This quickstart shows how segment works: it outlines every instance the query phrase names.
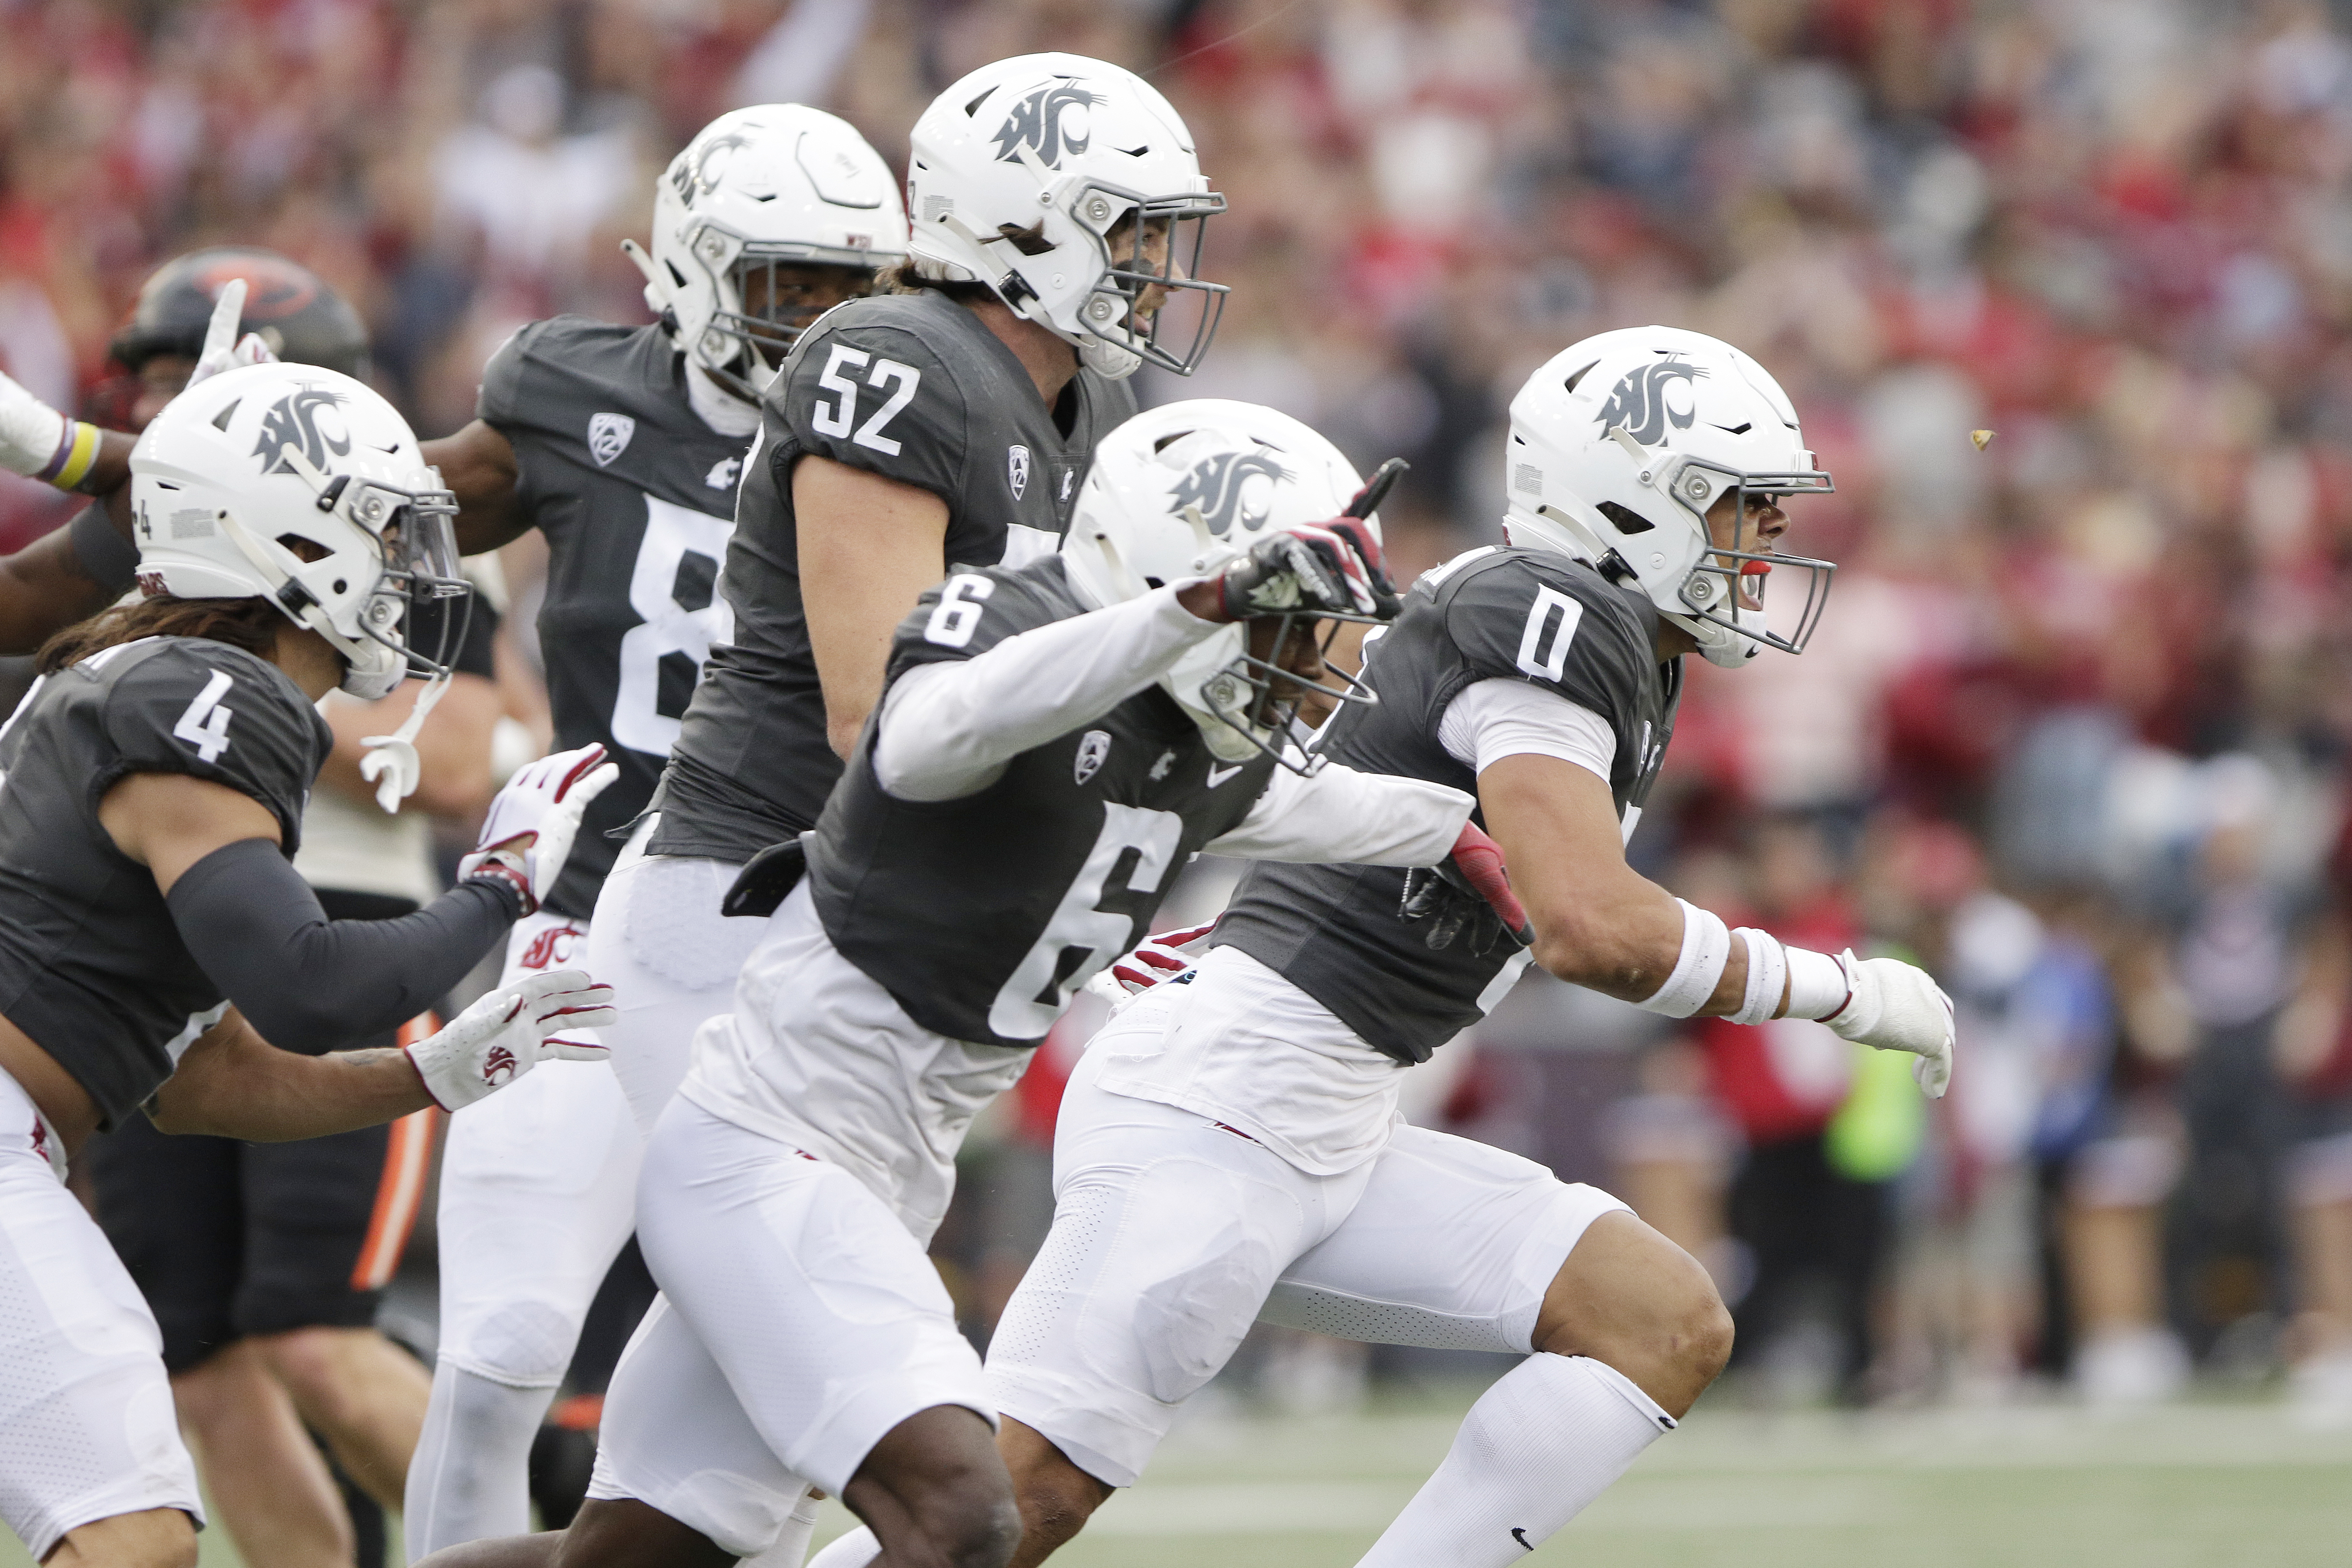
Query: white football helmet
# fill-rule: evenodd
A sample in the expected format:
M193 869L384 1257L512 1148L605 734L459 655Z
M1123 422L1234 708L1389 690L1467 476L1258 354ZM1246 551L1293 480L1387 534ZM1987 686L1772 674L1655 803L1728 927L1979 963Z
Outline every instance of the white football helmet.
M1513 400L1506 457L1507 536L1514 545L1548 547L1591 563L1614 581L1633 580L1670 621L1690 632L1710 663L1737 668L1767 646L1801 653L1819 619L1835 566L1825 560L1774 553L1749 531L1747 497L1832 492L1834 483L1806 449L1796 414L1779 384L1756 361L1729 344L1696 331L1654 326L1602 332L1570 346L1537 370ZM1809 572L1806 601L1795 625L1785 633L1769 628L1761 605L1767 574L1791 568ZM1709 508L1734 489L1739 494L1737 523L1727 547L1713 542L1705 518Z
M772 303L746 309L746 280L764 270L766 289L751 290L756 301L776 301L779 266L818 264L881 268L904 259L907 218L888 165L847 122L822 110L797 104L768 104L731 110L706 126L657 179L651 257L629 240L623 247L646 275L647 306L670 317L677 343L721 386L755 403L802 327Z
M911 131L908 197L913 257L926 277L982 282L1013 310L1078 347L1084 363L1109 377L1124 377L1147 362L1189 375L1213 339L1226 289L1196 276L1206 219L1225 207L1201 173L1191 133L1162 95L1133 73L1106 62L1067 54L1037 54L1001 60L968 74L934 100ZM1164 309L1139 326L1135 308L1146 290L1181 289L1202 295L1202 320L1181 354L1158 342ZM1165 258L1156 263L1146 253L1147 229L1166 228ZM1114 247L1110 232L1132 216Z
M1169 584L1212 576L1249 549L1267 530L1325 522L1341 514L1362 486L1355 469L1335 446L1302 422L1270 408L1230 400L1197 399L1157 406L1125 421L1097 444L1061 549L1067 574L1081 595L1098 608L1141 595ZM1273 690L1280 671L1250 655L1247 623L1235 622L1192 647L1160 682L1195 721L1213 755L1232 763L1267 752L1299 771L1309 771L1321 758L1300 762L1287 746L1298 693L1281 699ZM1331 694L1344 700L1372 701L1369 689L1352 682ZM1302 617L1336 624L1344 618L1309 612ZM1376 515L1364 521L1377 542L1381 531Z
M189 598L269 598L293 621L320 634L348 660L342 690L371 700L389 694L409 673L444 674L462 636L462 604L437 606L435 649L410 647L410 613L428 600L461 600L470 591L459 569L451 524L457 507L401 416L374 391L351 377L320 367L272 363L226 371L194 385L169 403L142 435L130 458L142 591Z

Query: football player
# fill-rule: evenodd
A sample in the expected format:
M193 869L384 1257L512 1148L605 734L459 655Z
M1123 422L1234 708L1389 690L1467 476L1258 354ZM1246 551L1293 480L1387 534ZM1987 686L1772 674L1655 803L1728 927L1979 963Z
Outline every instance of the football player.
M1316 617L1376 616L1391 606L1367 498L1337 449L1287 416L1245 405L1193 401L1139 416L1101 443L1061 552L1022 567L957 568L897 631L881 702L814 830L749 867L737 889L757 890L772 864L806 868L773 915L725 1014L701 1031L691 1071L651 1135L640 1195L643 1245L664 1293L615 1373L590 1498L561 1548L452 1555L457 1564L718 1563L767 1549L809 1482L842 1496L901 1561L993 1568L1019 1534L978 1365L922 1248L948 1205L956 1150L974 1113L1017 1078L1075 992L1139 935L1195 852L1423 865L1486 848L1460 790L1309 763L1286 742L1295 705L1322 673ZM1510 908L1490 854L1486 886Z
M753 853L814 825L877 696L893 627L949 564L1019 563L1052 552L1063 532L1090 451L1137 406L1124 378L1147 361L1185 373L1203 353L1222 291L1188 275L1202 223L1223 204L1207 186L1182 121L1158 91L1120 68L1071 55L1033 55L982 67L941 93L913 127L908 180L911 260L887 278L894 292L845 304L809 331L767 399L722 583L734 614L731 639L714 649L650 815L608 883L590 964L627 994L621 1078L642 1125L649 1126L683 1075L695 1026L726 1006L749 924L721 916L719 895ZM1159 342L1161 310L1172 291L1195 292L1212 306L1180 352Z
M610 992L568 972L494 992L438 1034L406 1048L301 1055L405 1022L468 971L557 879L585 806L614 774L594 747L546 759L499 793L456 889L415 913L391 921L329 921L293 868L303 802L331 742L315 703L333 689L378 698L419 665L446 675L446 650L409 646L420 605L463 598L448 521L453 507L397 413L358 381L317 367L262 364L219 374L169 405L133 448L132 491L145 597L68 630L44 647L39 679L0 733L0 1336L14 1417L0 1432L0 1511L37 1559L136 1564L193 1564L201 1503L177 1431L154 1317L62 1177L89 1133L142 1109L163 1128L250 1139L305 1138L479 1100L556 1055L594 1059L602 1048L554 1038L558 1028L604 1022Z
M906 222L887 164L842 120L803 106L765 105L729 112L700 132L657 181L650 254L631 246L658 323L630 329L565 316L526 326L497 352L485 372L477 421L425 448L457 498L460 549L485 551L538 527L550 548L546 596L538 621L558 747L603 743L623 770L620 781L594 805L562 882L509 939L505 979L548 968L612 966L609 982L641 1009L660 1004L633 940L592 946L590 918L620 845L607 837L644 811L709 649L729 632L730 606L717 590L761 394L795 338L823 310L872 288L876 268L901 258ZM404 1531L411 1559L447 1544L527 1529L529 1453L602 1279L632 1230L640 1133L612 1071L565 1068L545 1073L448 1133L439 1203L440 1339L430 1409L409 1478ZM709 931L704 949L681 959L731 976L756 933L756 921ZM635 1053L638 1029L611 1037L615 1062Z
M1116 1488L1133 1484L1185 1401L1222 1367L1255 1319L1360 1340L1527 1354L1473 1406L1444 1464L1361 1563L1380 1568L1502 1568L1556 1531L1687 1410L1728 1354L1731 1322L1704 1269L1608 1194L1483 1144L1401 1124L1394 1113L1402 1072L1478 1018L1528 963L1672 1017L1819 1018L1847 1038L1917 1054L1922 1086L1940 1095L1952 1060L1950 1005L1924 972L1898 961L1805 952L1678 900L1629 868L1622 853L1669 740L1685 653L1736 668L1767 646L1799 652L1818 616L1832 566L1777 552L1787 497L1830 489L1777 383L1738 349L1694 332L1647 327L1586 339L1538 369L1511 405L1507 547L1473 550L1423 576L1394 625L1370 643L1366 673L1380 702L1344 706L1318 747L1339 764L1474 790L1526 904L1532 946L1440 877L1373 865L1253 867L1192 970L1125 1003L1073 1075L1056 1131L1056 1220L991 1342L988 1384L1027 1532L1015 1563L1042 1563ZM1802 575L1811 589L1792 622L1768 623L1760 602L1767 575ZM873 1540L853 1535L819 1556L819 1568L851 1568L874 1557Z

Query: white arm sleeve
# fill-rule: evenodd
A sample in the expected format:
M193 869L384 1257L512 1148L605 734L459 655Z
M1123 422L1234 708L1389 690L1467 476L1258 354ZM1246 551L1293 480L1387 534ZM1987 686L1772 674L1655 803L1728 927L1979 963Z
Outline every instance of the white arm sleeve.
M1544 754L1584 767L1608 783L1617 749L1614 731L1602 716L1555 692L1521 680L1493 677L1466 687L1449 704L1441 720L1437 739L1450 756L1478 773L1503 757L1517 754Z
M1473 797L1449 786L1415 779L1364 773L1334 763L1304 778L1279 768L1243 823L1203 847L1206 853L1240 858L1312 863L1346 863L1413 867L1437 865L1448 858L1475 804Z
M927 802L962 798L992 784L1011 758L1100 716L1158 679L1181 654L1222 627L1194 616L1177 603L1173 585L1135 599L1018 634L969 660L923 665L898 677L886 697L874 751L875 770L884 789L902 800Z

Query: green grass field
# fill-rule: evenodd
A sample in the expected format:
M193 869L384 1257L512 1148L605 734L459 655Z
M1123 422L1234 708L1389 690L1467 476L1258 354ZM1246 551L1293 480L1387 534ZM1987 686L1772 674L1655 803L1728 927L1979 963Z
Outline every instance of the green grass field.
M1568 1530L1527 1560L1531 1565L1605 1564L1614 1568L2336 1568L2352 1561L2352 1433L2305 1434L2270 1405L2195 1404L2111 1420L2061 1407L1778 1416L1703 1408ZM1444 1452L1465 1396L1348 1417L1202 1420L1173 1436L1146 1483L1110 1502L1082 1538L1055 1561L1079 1568L1347 1568ZM224 1531L205 1534L204 1568L237 1568ZM0 1534L0 1568L23 1568L24 1552ZM847 1527L848 1516L832 1505L824 1538Z

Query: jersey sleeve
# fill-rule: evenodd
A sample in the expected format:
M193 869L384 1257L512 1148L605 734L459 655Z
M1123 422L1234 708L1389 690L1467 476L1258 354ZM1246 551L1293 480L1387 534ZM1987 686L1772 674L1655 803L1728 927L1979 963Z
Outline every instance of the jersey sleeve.
M531 353L546 321L529 323L512 333L493 353L485 367L478 395L477 417L501 431L528 422L520 412L525 405L525 377Z
M894 680L906 670L926 664L972 659L1011 637L1065 617L1037 595L1016 569L998 567L952 572L945 581L923 592L914 611L895 632L887 676Z
M1616 592L1597 577L1578 572L1540 570L1523 559L1507 560L1465 578L1453 593L1444 612L1447 633L1469 666L1483 677L1519 679L1564 698L1619 726L1627 725L1637 711L1645 664L1655 658Z
M117 679L108 700L104 720L117 762L92 781L93 799L126 773L179 773L226 785L255 799L278 816L287 854L297 847L303 805L326 752L326 730L316 710L276 671L226 649L217 659L181 644L155 651Z
M784 418L800 449L931 492L953 506L963 491L968 422L963 395L950 370L915 333L898 326L844 324L793 354L785 370L781 400Z

